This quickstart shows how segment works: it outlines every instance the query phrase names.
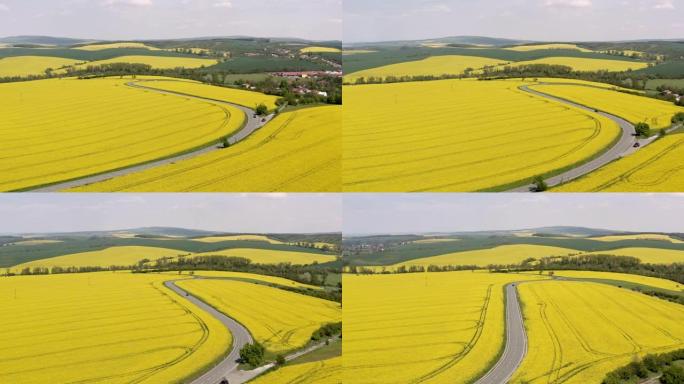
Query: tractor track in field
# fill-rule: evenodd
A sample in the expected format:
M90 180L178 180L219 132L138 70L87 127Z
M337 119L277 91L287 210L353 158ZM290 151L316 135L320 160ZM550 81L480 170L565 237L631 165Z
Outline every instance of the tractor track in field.
M39 187L25 189L29 192L54 192L83 186L112 179L130 174L192 158L212 152L222 150L221 146L215 142L175 155L164 158L122 168L93 175ZM124 83L129 87L162 94L199 100L220 106L225 105L237 108L245 114L245 122L242 128L230 136L229 141L231 146L245 139L272 120L274 115L266 116L263 122L261 117L255 116L254 110L244 106L226 101L178 92L154 88L139 84L147 80L139 80Z
M270 363L249 371L244 371L239 369L239 352L241 348L247 344L255 342L248 329L232 318L224 314L202 300L176 285L175 282L188 279L180 279L178 280L171 280L164 282L164 286L189 301L221 322L229 331L232 337L232 343L230 351L223 359L201 375L189 382L191 384L219 384L224 378L228 380L230 384L241 384L251 380L274 367L274 363ZM321 342L291 353L285 356L285 361L291 361L325 346L325 342ZM194 277L194 279L205 279L202 277Z

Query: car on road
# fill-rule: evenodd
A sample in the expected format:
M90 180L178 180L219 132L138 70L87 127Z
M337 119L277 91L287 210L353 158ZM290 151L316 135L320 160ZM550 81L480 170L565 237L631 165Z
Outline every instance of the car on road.
M639 142L635 142L637 143L634 143L633 147L635 148L639 148L640 147L640 143Z

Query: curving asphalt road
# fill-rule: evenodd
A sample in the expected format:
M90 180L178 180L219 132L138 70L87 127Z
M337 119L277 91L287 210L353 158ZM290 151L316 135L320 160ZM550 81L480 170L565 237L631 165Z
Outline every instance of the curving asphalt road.
M483 376L474 384L503 384L507 382L521 363L527 352L527 338L517 292L517 288L518 282L506 285L505 289L506 297L506 341L503 353L500 358L490 370Z
M230 384L241 384L246 382L274 367L274 363L270 363L249 371L238 370L238 366L239 352L245 344L253 343L253 338L247 329L237 321L220 312L200 299L190 294L175 284L176 280L163 282L165 286L194 304L221 322L231 333L233 338L233 342L230 353L219 363L202 375L191 382L190 384L219 384L224 378L228 380ZM284 356L286 361L290 361L323 347L326 341L324 341ZM194 276L195 279L203 279L203 277Z
M247 329L235 320L225 315L196 297L190 294L175 284L176 280L163 282L165 286L186 299L218 320L229 329L233 340L230 353L219 363L201 376L190 382L193 384L217 384L224 378L228 378L231 384L238 384L243 383L231 377L238 368L239 351L245 345L253 342L253 338Z
M634 150L633 146L637 140L634 135L635 130L633 125L629 122L617 116L601 111L596 112L595 109L564 99L531 89L527 86L521 86L519 89L537 96L542 97L575 107L587 111L597 113L614 121L620 126L622 132L619 140L611 148L592 160L579 166L552 177L545 179L546 183L550 187L556 186L594 171L607 164L626 155ZM533 185L525 185L511 190L508 192L528 192L533 189Z
M212 143L205 146L186 153L117 170L106 172L96 175L83 177L78 179L54 184L47 186L29 190L31 192L54 192L100 182L114 178L156 167L177 162L222 149L217 143ZM273 114L266 116L264 121L259 117L255 117L255 111L247 107L222 100L208 98L177 92L157 89L138 84L146 80L130 82L124 84L127 86L163 94L195 99L234 107L242 111L246 117L246 122L241 130L230 137L229 141L231 145L243 140L257 130L269 122L274 116Z

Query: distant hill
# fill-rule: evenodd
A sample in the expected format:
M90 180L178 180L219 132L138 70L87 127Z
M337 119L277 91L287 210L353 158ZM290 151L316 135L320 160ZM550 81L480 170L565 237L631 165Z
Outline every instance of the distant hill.
M469 45L473 46L480 45L496 46L494 47L531 43L535 42L528 40L522 40L501 38L497 38L481 36L451 36L449 37L445 37L428 39L412 40L383 41L377 42L364 42L344 44L346 46L352 47L367 46L385 47L398 46L418 46L431 43L435 44L446 44Z
M61 37L41 36L11 36L7 37L0 38L0 43L5 44L23 44L46 45L52 45L65 46L90 42L95 40L68 38Z

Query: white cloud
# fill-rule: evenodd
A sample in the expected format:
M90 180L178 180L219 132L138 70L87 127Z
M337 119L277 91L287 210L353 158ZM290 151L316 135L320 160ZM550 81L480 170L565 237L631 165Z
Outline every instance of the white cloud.
M592 6L592 0L545 0L544 5L548 7L562 7L583 8L587 8Z
M214 7L219 8L232 8L233 6L232 2L230 1L218 1L213 4Z
M126 5L127 6L149 6L153 5L153 4L152 0L106 0L102 3L106 6Z
M673 0L660 0L655 2L657 3L654 5L654 9L661 9L670 10L675 9L674 5Z
M10 10L10 9L7 5L0 3L0 12L6 12Z

